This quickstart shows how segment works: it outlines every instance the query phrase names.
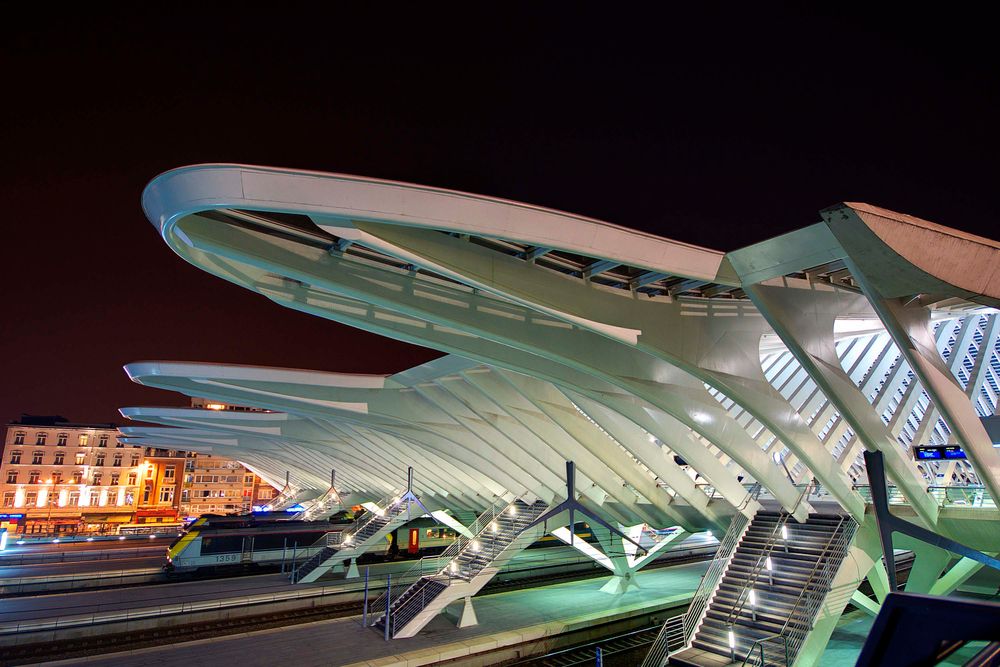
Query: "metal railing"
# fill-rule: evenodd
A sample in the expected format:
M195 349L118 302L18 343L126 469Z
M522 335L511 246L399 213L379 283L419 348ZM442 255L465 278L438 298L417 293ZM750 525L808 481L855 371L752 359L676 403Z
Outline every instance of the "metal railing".
M785 635L787 630L787 652L794 659L808 631L810 631L820 606L828 593L832 580L847 554L857 530L858 525L854 519L845 515L841 520L837 529L825 546L784 625L779 634ZM814 581L823 581L826 589L820 592L812 588ZM788 628L791 621L797 618L805 619L806 623L797 623ZM800 614L798 609L805 602Z
M738 595L737 604L733 606L723 624L731 627L735 619L739 618L742 613L746 603L750 598L750 593L754 590L761 571L768 562L773 551L779 539L786 540L784 529L791 514L781 513L765 543L754 567L751 571Z
M995 500L987 489L981 485L969 485L959 486L931 486L927 488L927 493L932 497L940 508L953 507L973 507L993 509L997 507ZM892 485L887 487L889 505L910 505L909 501L899 487ZM871 489L869 485L854 485L853 489L859 493L867 503L872 503Z
M405 592L413 584L424 576L436 574L448 569L448 564L471 540L459 533L454 541L438 555L421 558L410 569L393 579L393 589L384 593L369 605L368 620L373 622L385 614L386 609L392 606ZM503 511L515 501L507 501L502 498L495 498L490 507L486 509L468 529L471 534L476 535L483 530Z
M680 618L682 629L682 646L689 644L696 629L708 607L709 602L722 578L736 548L750 523L750 519L742 513L737 513L733 518L728 529L720 542L716 553L700 583L685 614L666 621L643 662L641 667L663 667L669 654L674 649L670 648L673 632L667 630L667 623L678 623L673 619Z
M355 536L362 531L374 521L383 518L387 515L395 516L400 510L395 506L403 492L398 490L386 496L375 504L379 509L375 511L367 511L363 516L356 520L341 531L336 533L328 533L328 547L350 546Z
M680 614L666 620L663 624L642 664L642 667L659 667L665 664L669 654L681 648L686 644L685 622L685 614Z
M790 665L788 644L786 637L780 634L775 634L755 640L742 663L744 667L748 665L752 667L765 667L775 664L773 654L769 657L765 655L765 647L767 643L779 640L781 641L783 652L778 654L779 658L782 654L784 659L783 667L787 667ZM755 650L759 655L754 656Z

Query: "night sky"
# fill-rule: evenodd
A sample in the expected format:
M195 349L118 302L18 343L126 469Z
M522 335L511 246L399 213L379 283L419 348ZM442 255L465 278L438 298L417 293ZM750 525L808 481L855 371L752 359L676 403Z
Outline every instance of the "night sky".
M180 396L132 385L120 366L141 359L212 361L390 374L439 354L297 313L193 268L172 254L143 216L138 200L145 183L165 169L199 162L235 162L361 174L493 195L561 209L721 250L734 249L816 222L818 209L842 201L864 201L998 239L998 55L990 20L970 14L948 16L898 11L808 14L802 8L651 14L610 2L585 11L568 4L550 10L469 14L459 11L394 15L391 4L368 16L338 9L318 16L300 7L277 16L244 3L213 6L154 3L113 13L7 15L2 43L2 119L3 311L0 315L0 421L25 413L63 415L75 421L119 421L120 405L183 405Z

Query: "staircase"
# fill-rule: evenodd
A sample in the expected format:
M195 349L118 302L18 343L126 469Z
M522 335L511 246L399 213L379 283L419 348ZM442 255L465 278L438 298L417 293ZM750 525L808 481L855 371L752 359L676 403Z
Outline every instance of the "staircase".
M402 575L399 595L385 594L372 605L374 625L385 632L388 605L389 635L398 638L413 636L450 603L461 598L471 598L514 556L532 543L541 535L542 527L538 526L526 531L527 527L548 508L547 502L539 501L529 504L519 499L509 503L498 503L482 514L469 530L476 536L471 539L461 536L440 556L423 560L412 568L410 576ZM416 579L410 586L402 588L408 580Z
M736 664L786 666L792 665L853 539L858 525L848 516L837 514L811 514L806 522L800 524L783 512L761 510L757 513L740 540L687 648L670 656L668 664L700 667Z
M294 571L293 583L310 583L315 581L337 564L347 559L358 557L376 546L386 535L410 520L410 502L393 499L379 504L382 510L365 514L358 522L341 532L332 532L327 534L327 545ZM422 509L417 510L423 514Z
M326 519L332 512L333 508L341 504L340 495L332 488L310 503L306 509L293 515L292 519L310 521L321 519Z

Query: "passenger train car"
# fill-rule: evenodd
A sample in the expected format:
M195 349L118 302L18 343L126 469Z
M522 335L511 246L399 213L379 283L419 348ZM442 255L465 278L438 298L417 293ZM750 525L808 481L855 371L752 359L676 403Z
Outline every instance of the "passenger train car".
M351 521L335 517L328 521L304 521L288 520L280 516L241 515L220 517L208 516L197 519L167 549L165 571L176 573L242 568L277 567L294 559L300 563L326 546L326 534L349 528ZM454 531L438 524L428 516L410 522L387 539L380 553L370 552L359 559L361 563L379 561L387 553L392 558L416 558L437 554L453 542L457 536ZM561 542L550 536L544 536L529 548L561 547ZM577 535L589 541L594 541L588 526L578 524Z

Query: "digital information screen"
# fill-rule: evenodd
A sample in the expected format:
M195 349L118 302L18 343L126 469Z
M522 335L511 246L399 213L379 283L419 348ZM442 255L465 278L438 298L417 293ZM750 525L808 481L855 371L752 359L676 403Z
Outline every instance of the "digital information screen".
M913 446L914 456L917 460L941 460L946 459L951 460L966 459L966 455L959 445L947 445L943 446Z

